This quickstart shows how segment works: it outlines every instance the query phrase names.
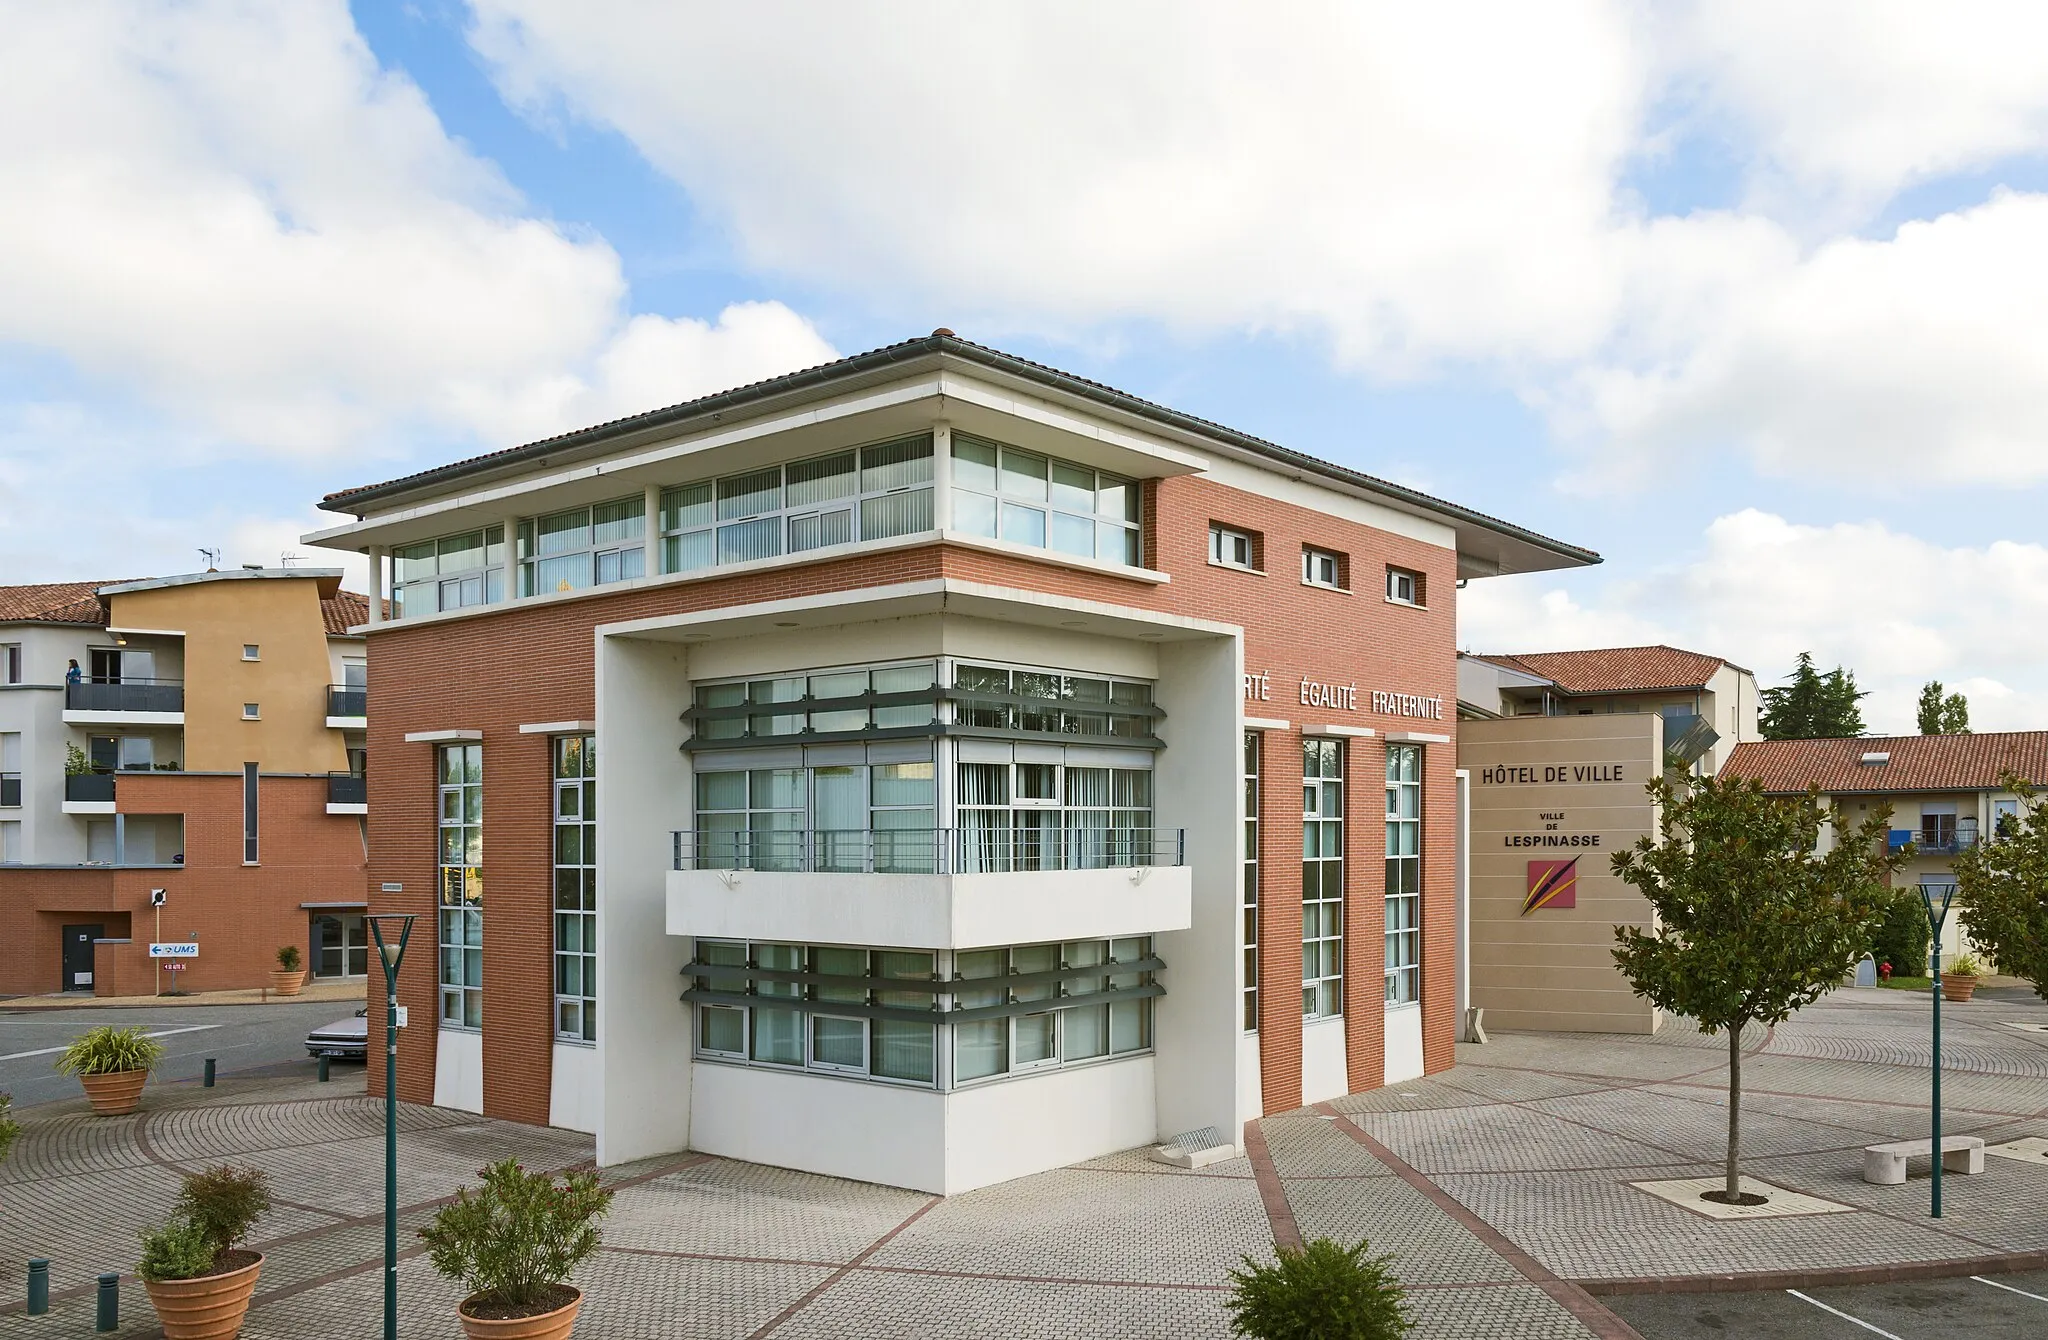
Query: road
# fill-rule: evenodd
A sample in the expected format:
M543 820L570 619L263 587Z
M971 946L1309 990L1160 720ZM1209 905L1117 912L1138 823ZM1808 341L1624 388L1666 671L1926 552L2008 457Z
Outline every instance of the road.
M2048 1272L1788 1291L1612 1296L1600 1300L1650 1340L1883 1340L1947 1340L1965 1336L1973 1340L2036 1340L2048 1332Z
M309 1030L353 1013L358 1006L348 1001L121 1009L96 1008L0 1012L0 1092L11 1092L16 1109L80 1095L77 1080L54 1073L52 1066L58 1052L76 1036L98 1025L139 1026L158 1036L167 1053L156 1079L176 1081L200 1078L205 1057L216 1057L219 1074L296 1067L314 1069L302 1043Z

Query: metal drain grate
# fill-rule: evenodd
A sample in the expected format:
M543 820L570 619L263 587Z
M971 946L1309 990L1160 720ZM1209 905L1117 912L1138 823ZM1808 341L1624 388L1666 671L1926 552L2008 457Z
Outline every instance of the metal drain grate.
M1211 1126L1178 1134L1166 1142L1166 1146L1192 1153L1196 1153L1230 1144L1216 1127Z

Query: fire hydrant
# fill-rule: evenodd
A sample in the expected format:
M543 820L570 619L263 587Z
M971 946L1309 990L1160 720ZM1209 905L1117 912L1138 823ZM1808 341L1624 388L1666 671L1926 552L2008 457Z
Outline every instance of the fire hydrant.
M1878 964L1878 973L1881 981L1888 981L1892 974L1892 968L1890 962L1886 961Z

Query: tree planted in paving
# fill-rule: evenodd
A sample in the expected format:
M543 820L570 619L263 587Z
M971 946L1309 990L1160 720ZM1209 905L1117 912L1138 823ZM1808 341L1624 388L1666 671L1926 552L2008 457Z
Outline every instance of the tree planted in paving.
M1869 940L1884 906L1886 876L1906 855L1887 850L1888 809L1836 834L1839 840L1826 851L1817 851L1822 828L1829 820L1814 792L1795 797L1768 796L1758 780L1708 778L1678 788L1660 778L1647 788L1659 809L1659 832L1612 856L1614 873L1641 892L1657 914L1655 929L1616 926L1615 961L1636 992L1661 1008L1696 1021L1703 1034L1727 1034L1729 1067L1728 1130L1724 1191L1708 1195L1730 1203L1746 1203L1739 1188L1742 1036L1749 1025L1776 1025L1838 984Z
M1802 652L1786 685L1761 689L1762 709L1758 728L1765 739L1834 738L1861 736L1866 731L1858 704L1868 693L1857 688L1853 673L1839 666L1823 675L1815 669L1810 652Z
M2043 998L2048 1000L2048 801L2023 779L2007 774L2001 784L2020 798L2020 813L2004 820L1990 839L1959 852L1950 864L1958 885L1958 900L1966 910L1969 939L1991 956L2000 973L2026 978Z
M1924 685L1918 701L1916 715L1918 729L1922 735L1957 734L1970 733L1967 699L1961 692L1945 693L1943 684L1936 679Z

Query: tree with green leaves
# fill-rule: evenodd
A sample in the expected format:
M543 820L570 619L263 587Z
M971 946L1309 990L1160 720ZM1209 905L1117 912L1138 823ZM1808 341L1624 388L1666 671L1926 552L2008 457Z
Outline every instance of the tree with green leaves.
M1921 735L1959 734L1970 733L1967 699L1961 692L1944 694L1944 685L1935 679L1924 685L1917 704L1917 723Z
M2020 798L2020 810L1985 841L1957 853L1951 863L1970 940L1987 953L2001 973L2026 978L2041 997L2048 1000L2048 801L2026 781L2008 773L2000 784Z
M1704 777L1677 787L1660 778L1647 788L1659 811L1659 832L1612 856L1613 871L1647 898L1657 918L1652 929L1617 925L1614 960L1635 991L1660 1008L1696 1021L1703 1034L1727 1034L1729 1070L1728 1129L1724 1190L1709 1196L1727 1203L1746 1204L1739 1187L1742 1037L1749 1025L1779 1023L1841 982L1853 959L1863 951L1882 912L1887 876L1906 856L1887 849L1888 808L1845 831L1837 815L1833 842L1822 851L1821 831L1830 821L1815 792L1793 797L1767 795L1758 780Z
M1760 729L1765 739L1834 738L1861 736L1866 730L1858 704L1868 693L1857 688L1853 673L1839 666L1824 675L1816 670L1810 652L1801 652L1787 685L1762 689Z

